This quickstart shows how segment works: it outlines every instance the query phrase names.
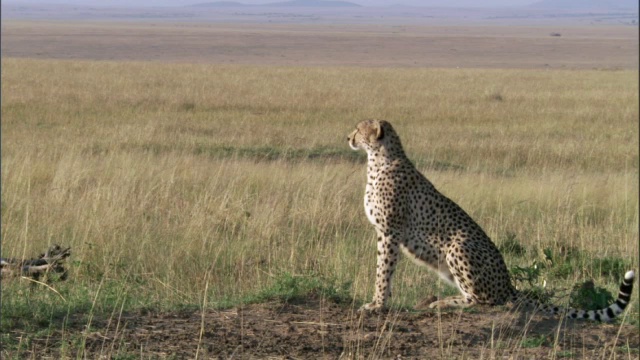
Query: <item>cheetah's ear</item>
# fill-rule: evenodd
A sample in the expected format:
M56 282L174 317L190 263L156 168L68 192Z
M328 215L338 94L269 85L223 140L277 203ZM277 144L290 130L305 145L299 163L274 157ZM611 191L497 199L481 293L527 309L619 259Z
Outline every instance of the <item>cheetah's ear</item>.
M383 138L384 134L384 132L382 127L382 123L378 122L376 122L376 140L379 140Z

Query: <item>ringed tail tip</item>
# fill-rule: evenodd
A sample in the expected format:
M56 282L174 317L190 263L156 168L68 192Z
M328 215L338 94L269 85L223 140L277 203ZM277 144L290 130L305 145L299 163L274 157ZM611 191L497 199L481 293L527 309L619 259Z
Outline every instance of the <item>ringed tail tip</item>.
M633 280L635 276L635 274L633 270L629 270L631 271L626 272L624 278L625 280L629 282Z

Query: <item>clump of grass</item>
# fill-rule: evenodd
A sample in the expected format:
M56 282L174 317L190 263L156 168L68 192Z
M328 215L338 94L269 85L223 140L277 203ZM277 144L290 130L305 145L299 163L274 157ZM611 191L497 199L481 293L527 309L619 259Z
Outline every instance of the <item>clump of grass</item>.
M621 258L598 258L575 249L564 249L563 259L559 259L549 247L543 251L545 257L543 261L534 260L532 264L528 266L515 265L510 269L513 281L522 289L522 284L528 285L523 291L530 297L535 299L542 303L549 303L555 296L555 291L546 288L546 280L553 281L566 277L568 272L584 272L588 270L594 276L614 278L616 282L621 281L623 273L631 266ZM569 306L577 309L588 310L598 310L609 306L615 299L613 293L604 287L596 286L592 280L589 280L573 285L569 294ZM577 265L576 259L582 261L581 265Z
M188 112L192 111L196 109L196 104L193 102L186 101L180 104L179 103L178 110L180 111L184 111Z
M565 279L576 274L582 274L599 278L607 278L612 279L618 283L622 280L625 272L632 268L632 263L619 257L607 257L601 258L582 250L570 247L555 255L550 248L544 250L546 259L551 265L548 270L550 278L556 278Z
M596 285L591 281L587 281L583 283L574 285L574 286L570 295L570 306L577 309L590 310L597 310L602 309L610 305L615 300L611 292L606 289Z
M499 102L501 102L505 100L504 96L500 93L498 92L494 92L488 96L489 100Z
M546 335L538 335L536 336L527 337L523 339L522 340L520 344L522 348L536 348L551 343Z
M255 294L245 297L241 300L243 304L258 303L275 300L287 303L293 303L306 302L312 299L326 299L338 303L351 303L353 300L350 293L351 282L346 282L340 283L335 279L324 278L312 275L308 276L295 276L288 273L284 273L276 277L271 285Z
M517 257L523 257L526 253L526 249L517 239L516 235L510 231L501 242L499 242L498 248L503 255L511 255Z

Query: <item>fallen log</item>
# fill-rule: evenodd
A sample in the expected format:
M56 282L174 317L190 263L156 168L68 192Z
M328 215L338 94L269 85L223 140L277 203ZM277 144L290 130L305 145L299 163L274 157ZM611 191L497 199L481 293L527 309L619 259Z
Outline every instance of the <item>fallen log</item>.
M65 249L57 245L53 245L44 253L35 259L14 259L0 258L0 278L20 276L26 276L38 280L41 276L53 273L59 274L58 278L65 281L67 277L67 269L64 267L66 259L70 256L71 252L70 247Z

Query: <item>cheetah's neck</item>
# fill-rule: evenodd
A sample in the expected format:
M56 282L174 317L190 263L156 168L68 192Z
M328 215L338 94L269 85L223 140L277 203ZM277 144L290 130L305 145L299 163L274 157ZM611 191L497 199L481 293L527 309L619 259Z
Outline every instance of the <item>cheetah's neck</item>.
M394 168L398 168L401 164L405 169L407 166L413 167L413 165L404 154L403 152L389 154L388 152L380 151L372 151L367 153L368 157L368 164L367 168L369 176L376 176L380 171L393 169Z
M393 164L397 164L407 162L411 163L406 156L400 144L395 144L395 142L392 146L385 145L375 149L371 149L367 151L368 163L368 168L376 168L378 169L386 167Z

